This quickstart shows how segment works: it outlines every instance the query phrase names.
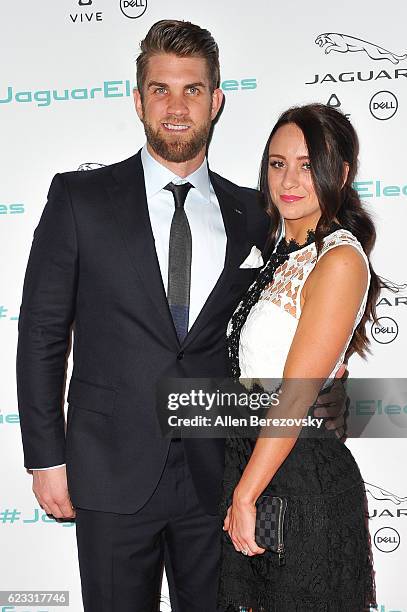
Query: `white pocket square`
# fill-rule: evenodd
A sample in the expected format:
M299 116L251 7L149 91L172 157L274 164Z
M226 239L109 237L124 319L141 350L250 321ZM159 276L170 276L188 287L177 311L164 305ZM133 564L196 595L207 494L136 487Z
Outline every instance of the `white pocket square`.
M254 245L251 250L247 257L239 267L242 269L255 268L261 268L264 264L261 252L258 248Z

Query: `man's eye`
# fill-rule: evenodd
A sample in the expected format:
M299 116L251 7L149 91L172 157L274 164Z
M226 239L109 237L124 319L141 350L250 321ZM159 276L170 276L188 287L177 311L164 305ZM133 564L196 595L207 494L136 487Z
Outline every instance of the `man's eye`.
M154 93L162 94L166 92L166 89L163 87L157 87L154 91L156 92Z
M303 164L303 168L308 171L312 170L311 169L311 164L308 162L307 162Z
M187 90L187 92L194 95L198 93L199 91L197 87L189 87Z

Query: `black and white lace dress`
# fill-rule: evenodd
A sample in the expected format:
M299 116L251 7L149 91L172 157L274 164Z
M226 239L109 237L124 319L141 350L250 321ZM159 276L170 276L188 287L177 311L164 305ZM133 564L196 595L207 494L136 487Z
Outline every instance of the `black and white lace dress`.
M376 605L370 541L368 529L365 491L360 471L349 449L333 435L329 437L313 438L300 437L269 485L267 491L287 498L288 502L285 520L285 565L280 566L278 556L270 551L252 558L236 552L227 533L223 534L222 558L218 608L223 611L252 610L256 612L363 612ZM282 240L237 308L228 327L228 343L232 374L236 378L281 378L285 362L301 313L300 299L302 287L317 262L317 254L314 235L311 231L304 246ZM222 513L224 517L235 487L250 456L253 440L227 439ZM319 258L338 245L351 245L361 253L368 267L368 261L358 240L347 229L335 229L326 237ZM353 328L359 323L366 305L368 287ZM342 362L346 345L331 376Z

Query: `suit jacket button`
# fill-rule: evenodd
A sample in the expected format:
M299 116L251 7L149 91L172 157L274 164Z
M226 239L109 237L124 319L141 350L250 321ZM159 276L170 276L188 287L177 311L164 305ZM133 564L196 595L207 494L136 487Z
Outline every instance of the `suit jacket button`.
M177 355L177 360L182 360L184 356L184 351L180 351Z

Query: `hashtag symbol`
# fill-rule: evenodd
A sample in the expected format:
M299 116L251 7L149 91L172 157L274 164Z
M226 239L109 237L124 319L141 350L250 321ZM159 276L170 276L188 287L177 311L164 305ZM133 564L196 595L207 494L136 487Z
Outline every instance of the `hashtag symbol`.
M8 522L13 523L19 520L19 516L21 515L21 512L17 511L17 509L9 510L10 509L6 509L1 512L0 513L0 521L4 524Z
M5 314L8 310L9 309L5 308L2 304L0 307L0 318L6 318L6 314Z

